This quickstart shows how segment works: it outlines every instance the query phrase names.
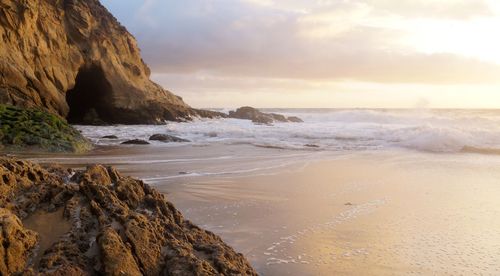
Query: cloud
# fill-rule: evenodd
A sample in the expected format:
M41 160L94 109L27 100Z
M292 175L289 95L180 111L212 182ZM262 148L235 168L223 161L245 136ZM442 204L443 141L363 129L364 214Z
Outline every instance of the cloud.
M272 0L243 0L243 2L246 2L252 4L263 6L272 6L276 3Z
M146 60L155 73L180 74L195 74L201 72L219 76L313 80L349 80L386 83L425 83L436 84L461 83L497 82L500 74L500 65L442 49L438 52L422 52L402 41L408 37L416 37L410 25L419 18L446 21L469 20L494 16L487 2L479 0L408 1L392 0L355 1L332 0L311 1L307 0L274 1L270 0L202 0L168 1L146 0L141 6L133 19L125 18L125 23L138 38ZM431 26L421 32L432 31ZM119 0L105 0L112 3Z
M479 17L492 16L494 15L488 2L483 0L426 0L404 1L382 0L369 1L374 9L381 13L395 14L404 17L419 17L424 18L429 17L455 19L458 20L471 19Z

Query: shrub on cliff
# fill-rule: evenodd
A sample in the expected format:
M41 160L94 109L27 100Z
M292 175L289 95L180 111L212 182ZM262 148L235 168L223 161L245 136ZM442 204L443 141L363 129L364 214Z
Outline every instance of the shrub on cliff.
M26 109L5 105L0 105L0 147L6 147L10 150L39 150L55 152L83 152L91 148L90 142L86 139L75 129L63 119L55 115L36 109Z

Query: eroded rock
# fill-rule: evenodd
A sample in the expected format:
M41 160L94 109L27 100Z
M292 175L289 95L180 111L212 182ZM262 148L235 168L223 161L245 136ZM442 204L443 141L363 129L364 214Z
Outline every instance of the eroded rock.
M225 275L256 275L248 261L212 233L199 228L183 218L182 214L158 192L143 182L129 177L123 177L115 169L98 165L89 167L85 170L75 172L57 166L41 167L35 164L21 160L0 158L0 222L2 229L0 239L9 241L9 247L0 247L0 273L4 275L15 273L30 275ZM53 212L62 208L61 219L71 223L69 232L50 241L51 246L43 252L37 252L38 235L22 225L20 218L26 218L35 212ZM32 262L32 256L40 253L37 267ZM10 260L2 264L2 260Z
M209 117L220 116L222 113L192 109L181 98L166 90L150 80L150 70L143 61L135 38L96 0L74 0L56 1L34 0L25 1L11 0L3 0L0 4L0 36L3 40L0 44L0 102L22 107L38 107L67 118L72 123L95 124L117 123L130 124L147 124L162 123L166 120L184 120L196 116Z
M110 227L104 229L98 238L99 249L102 254L103 272L107 275L119 276L124 275L142 275L142 274L135 260L129 247L124 244L121 238L115 230Z
M4 275L10 275L18 273L22 273L25 269L30 256L35 248L37 241L37 234L30 230L24 228L19 218L9 210L4 208L0 208L0 257L0 272Z
M146 145L150 144L150 143L144 140L140 139L132 139L134 140L129 140L121 143L121 144L130 145Z
M251 120L253 122L257 124L265 124L269 125L275 122L304 122L299 118L294 116L290 117L287 117L283 115L274 113L264 113L254 108L246 106L247 107L241 107L234 111L229 111L229 117L231 118Z
M305 122L302 119L296 116L291 116L286 119L290 122L301 123Z
M104 139L117 139L119 138L115 135L107 135L100 138Z
M167 143L170 142L190 142L189 140L185 139L170 135L164 134L153 134L149 139L149 140L154 141L158 141Z

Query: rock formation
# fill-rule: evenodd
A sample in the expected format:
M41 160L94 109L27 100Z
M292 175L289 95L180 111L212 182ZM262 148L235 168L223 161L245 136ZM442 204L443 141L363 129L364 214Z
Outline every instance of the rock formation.
M105 139L111 139L112 140L117 139L119 138L115 135L107 135L100 138Z
M45 168L25 161L0 158L0 233L0 275L191 275L257 275L242 254L237 253L217 236L194 225L185 219L163 195L141 181L122 176L113 168L96 165L88 167L85 171L74 171L55 166ZM43 222L45 226L59 227L50 232L33 222Z
M148 139L151 141L158 141L166 143L173 142L181 143L184 142L190 142L189 140L166 134L154 134Z
M86 123L90 124L117 123L133 124L140 123L159 123L165 120L180 120L195 115L209 117L221 114L212 112L192 109L179 97L149 80L150 70L141 59L140 51L133 36L96 0L0 0L0 7L0 98L0 103L9 104L22 107L38 107L67 118L72 123Z
M140 139L131 139L133 140L128 140L121 143L121 144L126 145L149 145L150 143L144 140Z
M4 147L9 151L38 151L61 152L72 152L81 153L91 149L92 147L91 143L85 138L79 132L58 116L36 109L24 109L16 107L3 105L0 104L0 150Z
M235 111L229 111L229 117L232 118L251 120L255 123L260 124L271 124L274 122L304 122L299 118L294 116L292 117L286 117L280 114L272 113L264 113L254 108L246 106L239 108Z

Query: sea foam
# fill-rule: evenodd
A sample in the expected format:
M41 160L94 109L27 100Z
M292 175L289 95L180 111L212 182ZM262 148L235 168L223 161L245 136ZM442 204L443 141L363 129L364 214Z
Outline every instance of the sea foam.
M246 144L275 149L322 151L358 151L365 150L406 149L429 152L469 152L494 154L500 152L500 111L490 110L379 110L357 109L282 109L278 110L266 110L280 113L290 116L298 116L304 119L304 123L276 123L272 125L256 125L250 121L234 119L196 119L191 122L176 123L171 121L165 125L154 126L150 125L134 126L76 126L85 136L89 137L96 143L102 145L114 145L129 139L148 139L150 135L158 133L167 133L191 140L193 145L204 145L216 143L229 144ZM179 146L183 143L172 143L168 144L152 141L152 146ZM103 135L118 135L118 140L100 139Z

